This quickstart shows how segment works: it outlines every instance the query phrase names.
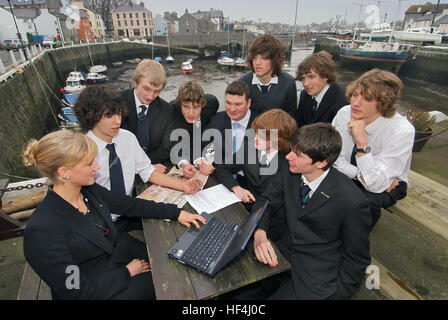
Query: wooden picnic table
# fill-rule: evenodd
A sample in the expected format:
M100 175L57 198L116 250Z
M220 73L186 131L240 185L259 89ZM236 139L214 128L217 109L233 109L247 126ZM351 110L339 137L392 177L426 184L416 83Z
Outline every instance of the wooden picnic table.
M176 221L168 221L161 219L149 219L142 219L145 238L149 256L156 296L160 300L179 299L183 300L198 299L208 299L277 274L286 270L290 269L290 265L277 248L275 248L279 263L277 267L270 267L259 262L255 257L252 239L248 244L245 250L235 259L225 267L212 278L194 269L168 257L167 252L171 247L187 229ZM249 214L241 203L237 203L213 213L217 216L233 223L242 224ZM204 188L208 188L217 184L217 180L211 175ZM187 212L197 213L188 203L183 207Z

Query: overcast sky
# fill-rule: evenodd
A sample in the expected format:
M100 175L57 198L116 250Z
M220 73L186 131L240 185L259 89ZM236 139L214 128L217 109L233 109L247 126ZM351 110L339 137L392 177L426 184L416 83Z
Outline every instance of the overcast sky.
M264 22L279 22L293 25L296 0L186 0L144 0L145 5L154 15L159 14L163 15L163 11L177 11L179 17L183 15L186 8L191 12L213 8L222 10L225 16L229 16L231 20L239 20L244 17L247 20L252 20L257 21L261 18ZM338 14L342 19L346 18L349 23L357 23L360 8L357 4L364 4L363 12L359 21L372 20L379 14L375 14L379 11L370 5L378 7L378 1L370 0L298 0L297 25L309 24L313 22L320 23L327 21L332 17L335 21ZM380 7L380 22L383 22L385 13L387 13L387 22L389 22L397 17L398 0L381 0ZM417 4L424 4L430 0L411 0L405 1L401 0L401 9L397 19L402 20L404 17L404 13L410 5ZM441 0L441 3L448 4L448 0ZM437 4L437 0L432 0L432 3Z

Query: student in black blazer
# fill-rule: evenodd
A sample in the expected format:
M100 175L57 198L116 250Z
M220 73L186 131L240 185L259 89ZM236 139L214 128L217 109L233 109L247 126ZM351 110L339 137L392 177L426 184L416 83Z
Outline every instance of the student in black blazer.
M203 146L202 150L208 150L213 144L214 154L214 163L219 164L225 163L227 157L231 161L234 153L238 151L241 147L247 144L247 136L244 135L250 127L257 114L251 110L251 102L249 88L243 81L237 80L228 85L225 92L225 111L219 112L215 115L212 118L204 131L203 140ZM211 137L207 137L209 133Z
M209 94L205 94L201 86L196 81L186 81L179 89L178 95L175 101L170 102L174 109L173 119L172 132L177 138L171 150L173 154L171 161L180 167L184 169L184 177L189 178L195 174L196 170L195 166L198 167L201 173L208 175L213 173L214 167L202 158L202 133L210 121L211 117L216 114L219 107L219 100L213 95ZM174 131L177 129L182 129L186 131ZM184 136L187 132L188 137Z
M23 155L26 166L35 166L43 176L47 177L53 184L43 201L37 208L27 224L24 236L24 253L27 261L40 277L49 285L54 299L155 299L149 264L145 245L127 234L119 234L111 218L110 211L119 212L125 216L176 219L187 227L192 223L199 227L197 221L206 222L198 215L193 215L179 209L174 205L167 205L130 197L118 195L94 183L95 171L99 168L94 159L97 151L96 143L85 135L74 131L64 130L48 134L38 141L32 141Z
M127 115L122 121L121 128L128 130L135 134L140 144L150 159L152 163L157 164L163 163L169 160L170 152L172 144L169 139L169 135L172 129L172 118L173 108L166 101L159 97L166 83L166 74L162 65L155 61L148 59L144 59L139 63L133 76L133 83L135 88L126 90L121 93L125 101L128 110ZM165 166L156 166L159 170Z
M299 66L297 72L297 80L302 81L304 88L301 93L298 108L292 114L295 118L299 126L320 122L324 122L331 123L339 109L348 104L345 95L345 89L335 82L337 77L335 65L330 54L324 51L312 54L305 58Z
M254 211L266 200L270 201L268 209L254 234L254 249L258 260L271 266L277 265L277 258L270 242L266 235L272 213L284 206L286 212L287 226L278 245L279 248L291 264L291 270L281 277L280 287L269 297L273 299L348 299L355 293L364 278L366 267L370 264L369 243L369 234L371 222L369 201L350 179L332 167L341 149L342 141L341 137L331 124L319 123L301 127L291 138L292 151L286 156L290 167L284 167L263 195L256 200Z
M253 203L268 187L278 172L284 167L288 167L288 163L285 157L290 151L290 146L289 139L297 128L295 120L287 113L280 109L272 109L258 116L251 125L251 129L255 131L255 141L251 142L245 152L243 163L238 163L236 153L234 156L234 160L232 164L226 164L216 165L215 175L222 184L234 192L239 199L245 204L246 208L250 211ZM272 217L269 230L269 238L275 241L284 229L285 221L284 210L280 210ZM233 175L242 170L247 183L248 190L241 186Z

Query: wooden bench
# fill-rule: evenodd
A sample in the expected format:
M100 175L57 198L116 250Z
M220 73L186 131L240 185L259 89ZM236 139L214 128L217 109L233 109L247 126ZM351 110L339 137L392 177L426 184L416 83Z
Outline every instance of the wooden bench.
M385 210L396 214L421 228L426 231L440 238L444 241L448 241L448 187L411 170L409 177L409 182L407 196L403 199L398 201L397 204Z
M23 274L22 279L17 298L17 300L52 300L51 293L50 289L46 283L42 280L38 276L28 263L26 263Z

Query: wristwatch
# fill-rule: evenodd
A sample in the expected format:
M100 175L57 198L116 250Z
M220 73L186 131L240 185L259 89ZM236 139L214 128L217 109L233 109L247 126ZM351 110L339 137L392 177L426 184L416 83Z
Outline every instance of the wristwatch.
M370 153L371 149L371 147L369 146L367 146L363 148L356 148L356 151L359 153L366 153L364 154Z

